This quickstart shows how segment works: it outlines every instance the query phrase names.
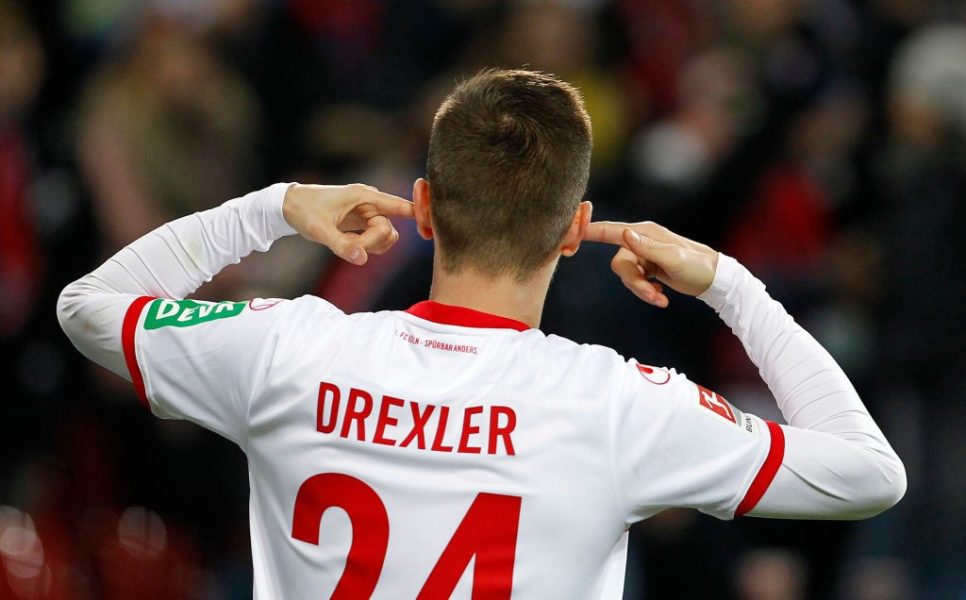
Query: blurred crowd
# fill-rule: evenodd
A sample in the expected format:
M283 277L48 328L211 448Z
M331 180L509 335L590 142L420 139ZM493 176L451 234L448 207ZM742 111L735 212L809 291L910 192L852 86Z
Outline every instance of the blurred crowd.
M690 511L670 510L632 529L626 598L859 599L966 598L966 177L966 0L0 0L0 338L3 389L0 410L0 599L250 598L246 470L242 453L230 443L192 425L156 420L141 409L128 383L87 362L70 347L53 317L58 290L129 242L164 222L273 182L366 183L405 197L422 170L433 111L454 82L484 66L529 67L552 72L580 86L592 117L595 146L590 198L598 219L654 220L719 248L744 262L843 365L908 468L909 492L892 512L864 523L717 521ZM609 249L589 245L562 263L548 300L543 331L607 345L647 363L675 366L752 413L780 420L773 401L737 342L698 301L675 296L666 312L643 306L629 295L608 270ZM346 311L404 308L426 297L432 248L401 222L402 242L362 270L334 261L326 251L295 238L229 269L200 291L202 297L224 299L321 294Z

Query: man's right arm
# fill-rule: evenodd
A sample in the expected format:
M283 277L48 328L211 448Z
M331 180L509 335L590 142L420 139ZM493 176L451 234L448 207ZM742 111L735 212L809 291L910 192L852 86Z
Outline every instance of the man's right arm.
M740 340L775 398L781 412L789 426L783 428L785 440L784 458L774 480L750 514L762 517L855 519L873 516L896 504L904 496L906 481L904 466L867 410L845 373L823 347L791 318L780 304L768 295L763 284L733 258L721 255L714 282L699 298L714 309Z
M296 233L328 247L339 256L356 264L365 264L369 254L382 254L395 243L399 237L388 216L413 217L412 205L408 201L360 184L337 186L278 184L230 201L218 207L174 220L134 241L92 272L65 287L58 300L57 315L62 328L80 352L91 360L138 384L134 333L147 304L153 297L181 301L226 267L256 250L265 252L277 238ZM204 352L196 339L178 342L193 347L200 361L216 357L240 370L244 366L236 354L243 344L224 344L225 350ZM186 318L195 310L184 304ZM228 314L223 305L217 314ZM153 333L172 331L164 327ZM176 308L177 301L167 305Z
M776 432L784 443L781 464L768 486L751 506L740 507L739 513L778 518L858 519L870 517L898 503L906 489L905 468L862 403L846 375L823 347L791 318L781 305L767 294L764 285L735 260L653 224L596 223L591 225L586 239L613 243L622 246L611 265L629 289L648 303L664 308L668 302L658 281L680 292L698 297L714 309L738 337L768 385L788 425Z

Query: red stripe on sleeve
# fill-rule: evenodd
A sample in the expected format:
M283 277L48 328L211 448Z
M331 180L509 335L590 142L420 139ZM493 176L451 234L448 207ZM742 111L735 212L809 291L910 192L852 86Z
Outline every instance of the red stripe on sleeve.
M131 376L132 381L141 403L145 409L150 410L143 379L136 357L135 342L135 335L140 316L145 306L155 298L144 296L133 301L125 315L122 326L122 346L127 367Z
M784 457L785 441L783 431L779 425L770 421L766 422L770 435L770 448L765 460L737 508L735 513L736 517L744 515L753 509L764 495L776 475Z

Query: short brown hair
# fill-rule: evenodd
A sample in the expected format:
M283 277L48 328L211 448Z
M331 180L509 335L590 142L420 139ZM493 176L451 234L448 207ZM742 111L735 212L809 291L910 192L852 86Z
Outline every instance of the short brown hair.
M579 93L574 87L552 75L533 71L488 69L459 84L443 102L434 119L427 161L427 176L432 190L434 231L443 249L443 268L453 273L469 266L489 275L512 274L524 281L536 267L546 264L562 239L585 192L589 174L592 141L590 121Z

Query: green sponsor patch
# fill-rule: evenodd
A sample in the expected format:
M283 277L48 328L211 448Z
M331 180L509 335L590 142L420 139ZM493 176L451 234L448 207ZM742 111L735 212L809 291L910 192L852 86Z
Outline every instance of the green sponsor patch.
M150 304L143 328L148 330L171 326L178 327L187 327L215 320L233 317L241 314L247 304L246 302L211 302L188 300L179 300L157 299Z

